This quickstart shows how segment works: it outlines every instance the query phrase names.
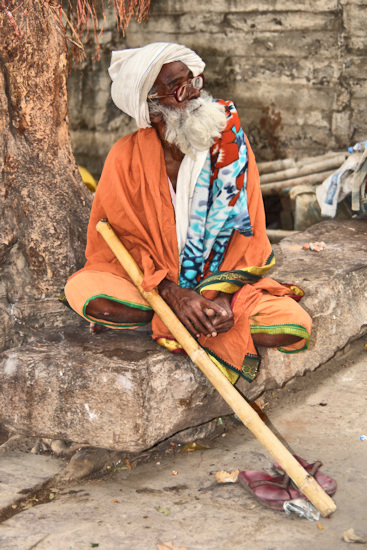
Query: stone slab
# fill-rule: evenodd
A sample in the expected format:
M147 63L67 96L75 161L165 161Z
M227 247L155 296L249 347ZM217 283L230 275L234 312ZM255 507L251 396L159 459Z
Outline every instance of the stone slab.
M11 451L4 454L0 454L0 511L24 498L25 493L30 491L38 486L58 473L64 465L62 460L46 456L38 455L16 451Z
M86 328L84 332L59 331L34 341L25 346L4 352L0 361L1 383L0 402L2 423L13 428L18 433L30 434L57 439L64 439L110 449L137 451L145 449L183 429L199 425L231 411L213 387L189 358L173 355L153 342L148 335L131 331L112 331L91 336Z
M306 292L301 304L312 317L313 325L309 348L306 353L290 354L280 353L272 349L259 348L262 358L260 373L254 385L243 385L247 397L252 399L258 396L260 391L282 387L289 380L296 376L302 376L305 372L314 370L327 361L350 341L359 337L367 331L367 219L331 220L317 224L305 231L283 240L274 247L276 266L268 275L279 282L296 283ZM325 241L326 250L319 252L301 249L305 243Z
M148 335L131 331L112 331L93 336L84 331L68 329L49 334L22 347L8 350L0 356L0 421L19 433L74 441L115 450L142 451L186 428L199 425L231 411L228 406L195 365L186 357L171 354L153 342ZM324 222L283 241L275 247L278 267L269 275L282 282L294 282L307 292L302 304L311 315L314 323L310 346L308 352L297 354L286 354L273 350L261 349L262 361L259 376L251 385L243 381L237 385L247 398L254 399L264 390L281 387L289 380L323 364L351 340L360 336L367 327L367 222L362 220ZM324 240L327 249L319 253L302 249L303 243Z

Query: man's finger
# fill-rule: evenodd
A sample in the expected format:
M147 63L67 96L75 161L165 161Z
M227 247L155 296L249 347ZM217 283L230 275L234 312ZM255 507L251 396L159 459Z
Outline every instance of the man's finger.
M196 311L192 310L188 312L176 311L176 315L178 316L180 320L191 333L192 334L198 337L202 334L209 337L213 334L211 333L217 334L215 329L203 312L199 307Z
M190 333L198 338L199 337L201 332L199 328L200 327L194 326L194 325L187 317L181 316L180 315L179 319Z
M221 333L226 332L231 329L234 325L234 324L233 320L226 320L222 321L222 318L221 318L217 316L213 323L217 332L217 333Z
M197 321L194 322L195 325L199 327L197 323L200 323L201 330L202 334L208 337L213 335L213 337L217 335L217 332L211 321L209 317L207 317L203 310L200 310L196 312Z
M205 309L205 313L208 315L207 311L213 311L215 315L220 315L224 317L228 315L228 313L225 308L224 308L218 304L216 302L207 300L204 309ZM210 313L209 316L213 316Z

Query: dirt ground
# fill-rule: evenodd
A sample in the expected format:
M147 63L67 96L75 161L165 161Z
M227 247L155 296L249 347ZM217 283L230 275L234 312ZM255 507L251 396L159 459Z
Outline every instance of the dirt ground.
M199 441L199 449L184 452L184 446L168 441L158 449L150 450L144 459L129 471L126 461L88 480L71 483L61 488L49 486L46 499L32 493L35 505L14 508L14 515L9 520L4 517L0 527L0 549L81 550L92 548L124 550L219 550L240 549L263 550L322 550L346 548L351 544L342 540L343 533L351 528L361 537L367 537L367 441L359 438L367 433L366 409L367 389L367 336L352 343L326 364L314 372L290 382L285 388L264 394L260 401L269 426L290 450L312 462L319 459L323 462L322 471L338 481L338 489L334 497L337 509L331 517L313 521L269 509L260 504L237 483L217 484L215 474L220 470L263 470L273 475L271 457L249 431L232 416L225 419L208 440ZM59 459L48 457L49 461L59 460L58 469L66 465ZM34 461L46 458L39 455L31 455Z

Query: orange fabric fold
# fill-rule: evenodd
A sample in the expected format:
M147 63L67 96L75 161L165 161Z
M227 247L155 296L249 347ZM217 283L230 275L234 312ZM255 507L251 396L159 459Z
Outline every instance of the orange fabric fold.
M291 291L287 288L269 278L262 278L254 284L244 286L235 293L232 299L231 306L234 318L234 325L230 330L225 333L220 334L214 338L207 338L204 336L200 336L199 340L200 345L233 368L237 370L241 373L243 366L245 355L256 357L257 353L251 336L249 319L253 310L260 301L262 297L262 292L265 291L274 296L286 296L291 294ZM278 323L284 322L281 309L280 307Z
M179 266L175 219L169 188L162 147L156 132L152 127L121 138L110 151L94 198L87 234L86 265L81 271L90 269L109 272L129 280L128 276L102 237L95 229L99 219L107 219L125 246L143 271L144 275L143 287L147 291L153 290L165 276L177 283Z

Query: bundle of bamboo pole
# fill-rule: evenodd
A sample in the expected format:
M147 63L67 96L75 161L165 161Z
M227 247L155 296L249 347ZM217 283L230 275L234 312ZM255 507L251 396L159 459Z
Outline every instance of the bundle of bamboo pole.
M309 157L303 159L297 160L293 158L261 163L258 164L260 175L260 183L263 196L276 194L286 189L299 185L309 185L320 184L338 168L342 165L349 153L341 152L329 152L321 156Z

